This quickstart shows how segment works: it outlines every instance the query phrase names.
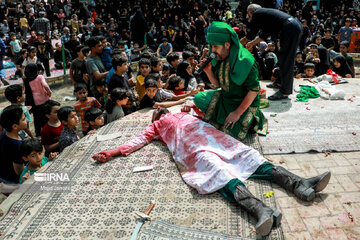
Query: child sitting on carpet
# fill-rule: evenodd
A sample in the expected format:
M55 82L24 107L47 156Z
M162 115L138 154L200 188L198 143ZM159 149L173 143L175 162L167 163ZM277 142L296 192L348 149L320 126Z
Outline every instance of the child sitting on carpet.
M160 74L154 73L156 74L152 74L148 75L145 79L145 82L150 79L156 80L158 83L158 90L154 98L155 101L157 102L161 102L171 100L175 101L181 99L188 97L188 96L197 94L200 91L196 89L191 90L193 91L186 92L183 94L176 95L166 90L162 89L162 86Z
M89 126L89 125L85 120L85 111L93 107L100 108L101 108L101 104L93 97L88 97L87 85L83 84L78 84L75 88L76 98L77 96L78 101L76 101L73 105L74 108L79 115L81 119L82 130L84 135L86 135L85 133Z
M136 81L136 90L138 94L140 102L143 97L144 97L145 93L145 78L148 74L149 75L150 70L150 66L151 64L149 59L143 58L139 60L139 68L140 74L137 76Z
M24 87L19 84L13 84L15 85L11 85L6 88L4 94L6 98L11 104L12 105L16 105L20 106L23 110L23 112L26 116L28 122L27 124L27 128L19 132L19 135L24 139L28 136L32 138L33 138L33 136L30 130L29 126L29 122L31 122L32 118L27 107L22 105L24 103L25 99L24 92Z
M333 60L334 67L333 70L334 72L342 77L347 78L352 78L354 77L354 73L352 71L350 67L346 61L345 57L342 55L337 55Z
M76 127L79 123L79 119L76 112L74 108L69 106L65 106L65 107L60 108L57 114L59 119L64 126L64 127L59 137L59 152L62 152L66 147L79 140L79 136L77 136L76 131Z
M121 118L125 115L122 107L126 105L128 101L129 97L128 96L129 92L125 89L121 88L115 88L110 92L110 97L107 102L105 106L105 110L106 109L104 113L106 121L107 124Z
M143 98L140 103L140 109L151 107L157 108L158 107L165 107L165 108L181 104L186 102L185 98L176 101L160 102L156 102L155 100L155 96L158 91L158 83L156 80L152 79L148 79L145 83L145 90L146 92Z
M165 84L166 84L170 76L170 67L169 63L164 63L162 67L162 74L161 79L164 85Z
M159 57L154 56L150 59L151 63L151 73L160 73L162 69L162 65L161 60Z
M296 78L314 78L317 76L314 76L315 70L315 65L312 63L306 63L303 68L304 70L304 72L299 75L296 76Z
M59 152L59 138L64 126L58 118L57 113L60 108L60 103L56 101L52 100L48 100L45 104L43 108L44 113L48 121L43 127L41 133L41 142L43 146L44 144L45 150L45 156L48 156L50 152Z
M45 156L44 155L43 151L43 147L39 141L40 140L34 139L27 139L22 142L20 150L22 158L24 161L28 162L26 165L19 178L19 183L21 184L37 171L49 161L52 161L58 154L57 152L53 152L49 154L49 158Z
M90 134L94 134L96 131L98 129L104 125L104 121L103 112L101 109L97 108L91 108L85 111L85 121L87 121L88 122L90 126L89 127L86 131L86 134L84 135Z
M170 90L176 95L186 94L186 91L184 89L185 86L184 79L180 78L179 76L175 76L175 77L170 78L168 82L168 86L167 89Z

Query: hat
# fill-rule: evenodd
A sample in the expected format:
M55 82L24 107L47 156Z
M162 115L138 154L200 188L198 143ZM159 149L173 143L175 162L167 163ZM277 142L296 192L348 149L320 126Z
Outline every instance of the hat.
M125 41L121 40L118 42L118 45L125 45Z
M166 38L162 38L162 42L168 42L168 39Z
M103 22L103 20L99 18L97 18L94 20L94 24L102 24Z

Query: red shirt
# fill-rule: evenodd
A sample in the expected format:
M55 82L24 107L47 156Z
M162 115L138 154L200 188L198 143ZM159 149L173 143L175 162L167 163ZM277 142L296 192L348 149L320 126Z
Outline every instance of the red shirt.
M64 127L63 124L60 124L60 126L56 127L49 126L47 122L42 129L41 134L41 144L44 145L51 145L58 142L59 141L59 137ZM59 151L58 149L57 152ZM54 152L56 152L55 150Z
M93 97L87 97L87 100L84 102L76 101L73 105L73 106L75 110L80 116L81 120L82 130L85 131L88 129L89 125L84 119L86 110L87 110L93 107L97 108L101 108L101 104Z

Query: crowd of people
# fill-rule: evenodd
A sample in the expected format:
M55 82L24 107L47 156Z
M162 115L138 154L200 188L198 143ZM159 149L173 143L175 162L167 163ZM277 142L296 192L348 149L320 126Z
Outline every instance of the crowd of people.
M351 37L360 19L360 12L348 7L349 1L340 1L334 6L330 4L322 5L315 11L310 0L305 4L301 1L255 1L251 4L243 0L234 12L226 1L205 4L201 1L189 0L159 1L125 1L119 2L102 0L85 2L75 1L9 1L5 4L0 0L1 58L9 57L16 65L17 70L12 79L23 78L24 85L12 84L5 89L5 96L11 104L2 111L0 121L3 131L0 136L0 154L9 160L1 162L0 181L7 184L22 183L33 173L67 147L80 139L77 128L81 120L82 136L95 133L100 127L143 108L165 108L184 103L187 97L194 96L194 103L206 122L239 140L244 140L249 132L267 135L267 121L260 109L259 93L260 89L259 79L274 80L268 87L281 89L269 100L286 99L292 92L293 78L310 78L324 74L330 69L345 78L354 77L354 65L351 57L348 53ZM54 59L56 69L68 68L77 101L72 106L62 106L51 98L52 92L43 75L51 76L50 59ZM321 187L306 186L307 192L311 188L311 197L326 186L329 176ZM204 67L203 71L197 71L206 60L212 52L216 57ZM267 222L264 236L270 231L274 219ZM35 135L29 130L30 121L34 121ZM1 80L3 84L9 85L2 70ZM272 219L278 212L271 210L267 217ZM0 71L4 68L1 62Z

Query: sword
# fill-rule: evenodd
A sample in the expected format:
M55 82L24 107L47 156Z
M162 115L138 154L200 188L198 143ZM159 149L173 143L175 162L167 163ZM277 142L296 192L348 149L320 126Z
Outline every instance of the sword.
M155 201L153 199L149 205L144 212L136 212L136 213L139 217L138 222L135 228L131 237L131 240L136 240L138 234L142 226L145 222L146 220L150 220L150 219L149 215L152 210L153 209L155 205Z

